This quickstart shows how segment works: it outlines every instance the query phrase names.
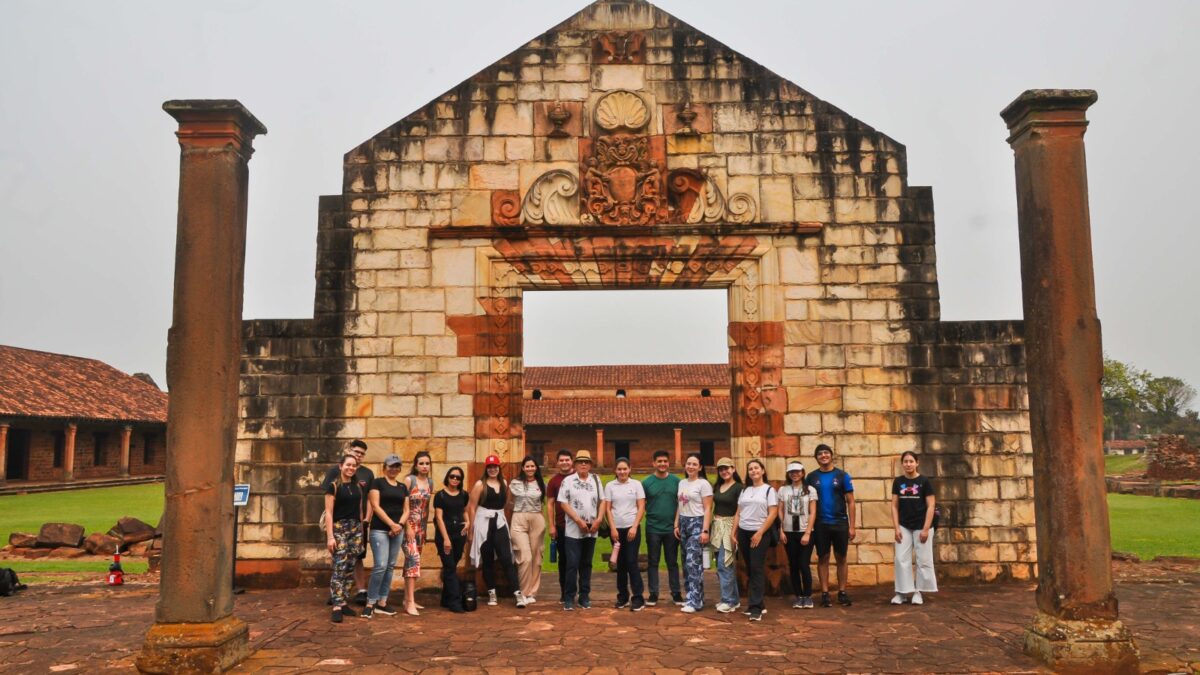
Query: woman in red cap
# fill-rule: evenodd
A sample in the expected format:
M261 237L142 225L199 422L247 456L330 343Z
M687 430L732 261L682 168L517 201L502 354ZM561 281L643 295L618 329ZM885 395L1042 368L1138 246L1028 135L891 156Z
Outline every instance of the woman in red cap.
M513 558L508 525L504 509L507 499L507 485L501 474L501 462L497 455L489 455L485 461L485 476L471 488L467 518L469 524L468 539L471 543L471 561L476 568L482 569L485 582L488 588L488 605L493 606L497 604L496 584L494 563L498 559L511 586L517 589L514 594L518 608L524 608L526 603L519 587L519 578Z

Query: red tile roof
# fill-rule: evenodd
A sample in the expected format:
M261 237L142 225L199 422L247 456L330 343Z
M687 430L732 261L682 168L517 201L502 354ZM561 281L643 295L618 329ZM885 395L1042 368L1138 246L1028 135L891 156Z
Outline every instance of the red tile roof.
M26 417L65 418L135 422L166 422L168 395L151 384L96 360L0 345L0 417Z
M725 364L667 364L663 365L619 365L552 367L526 367L524 371L524 385L525 389L540 388L564 388L619 387L628 388L662 386L671 387L685 387L690 386L720 388L729 388L731 378L729 366Z
M671 398L636 397L632 398L580 399L558 399L526 400L522 403L523 422L528 425L630 424L726 423L730 421L730 401L729 397L683 398Z

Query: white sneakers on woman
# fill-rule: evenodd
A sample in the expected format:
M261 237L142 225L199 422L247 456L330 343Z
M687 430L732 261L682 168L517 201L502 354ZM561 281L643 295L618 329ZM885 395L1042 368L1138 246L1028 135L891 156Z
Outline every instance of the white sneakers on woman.
M891 600L891 604L896 605L901 605L907 602L916 605L923 605L923 597L919 591L913 593L910 599L906 599L904 595L899 593L895 594Z

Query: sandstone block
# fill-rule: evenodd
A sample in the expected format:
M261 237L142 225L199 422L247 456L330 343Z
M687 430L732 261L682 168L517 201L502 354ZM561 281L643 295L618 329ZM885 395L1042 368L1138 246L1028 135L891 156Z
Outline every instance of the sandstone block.
M602 65L592 68L592 79L593 85L596 90L606 91L618 89L623 89L636 91L645 88L645 65Z
M760 183L761 189L760 218L767 222L791 222L794 218L794 208L792 192L792 182L789 176L769 176L763 178Z
M518 189L519 173L518 165L512 164L473 164L469 171L469 187L475 190L490 190L503 189L514 190ZM486 222L490 222L490 193L488 199L489 218Z
M799 412L803 411L807 412L836 411L841 409L842 405L840 388L835 387L788 387L788 410ZM785 425L787 419L790 415L785 417Z
M38 548L80 547L84 538L84 528L78 524L60 523L46 523L40 529L36 542Z
M82 557L89 553L82 548L66 547L59 547L49 551L47 557L54 559L72 559Z
M30 533L13 532L9 535L8 544L15 548L32 548L37 545L38 535Z
M463 287L473 287L475 283L476 263L474 249L467 248L434 249L432 257L432 283L436 286Z
M780 282L784 284L816 284L820 282L818 254L816 248L779 247L778 251L779 263L779 274Z
M816 434L821 432L821 415L818 413L790 413L785 415L784 420L784 424L785 432L789 434ZM789 393L789 407L793 404Z
M454 195L455 204L451 214L451 224L468 226L477 225L487 225L491 223L492 219L491 192L487 190L471 190Z
M108 534L100 533L94 533L86 538L84 542L84 548L86 552L95 555L111 555L116 552L118 546L123 544L122 539Z
M444 335L446 331L445 313L439 312L414 312L412 315L412 331L414 335Z

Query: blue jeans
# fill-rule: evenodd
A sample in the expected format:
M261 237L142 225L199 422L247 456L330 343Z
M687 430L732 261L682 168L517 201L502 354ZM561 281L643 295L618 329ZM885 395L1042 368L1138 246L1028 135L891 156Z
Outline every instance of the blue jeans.
M590 600L591 580L592 565L596 542L596 538L588 537L581 539L565 537L565 549L564 553L565 571L564 601L575 601L577 595L580 602Z
M720 602L730 606L738 605L740 601L737 580L736 555L723 548L718 550L716 558L718 579L720 588ZM728 565L724 564L727 559L732 559L733 563Z
M679 516L679 525L682 542L684 562L683 566L686 584L686 604L697 610L703 609L704 601L703 564L703 547L700 542L700 537L703 530L704 516L693 517Z
M657 597L659 590L659 568L660 552L665 555L669 588L672 595L680 593L679 564L679 541L675 537L673 532L660 533L646 530L648 568L647 573L647 590L653 596Z
M368 604L374 605L381 601L386 601L390 592L395 564L402 547L403 535L389 536L388 531L371 529L369 533L371 547L374 563L368 583Z

